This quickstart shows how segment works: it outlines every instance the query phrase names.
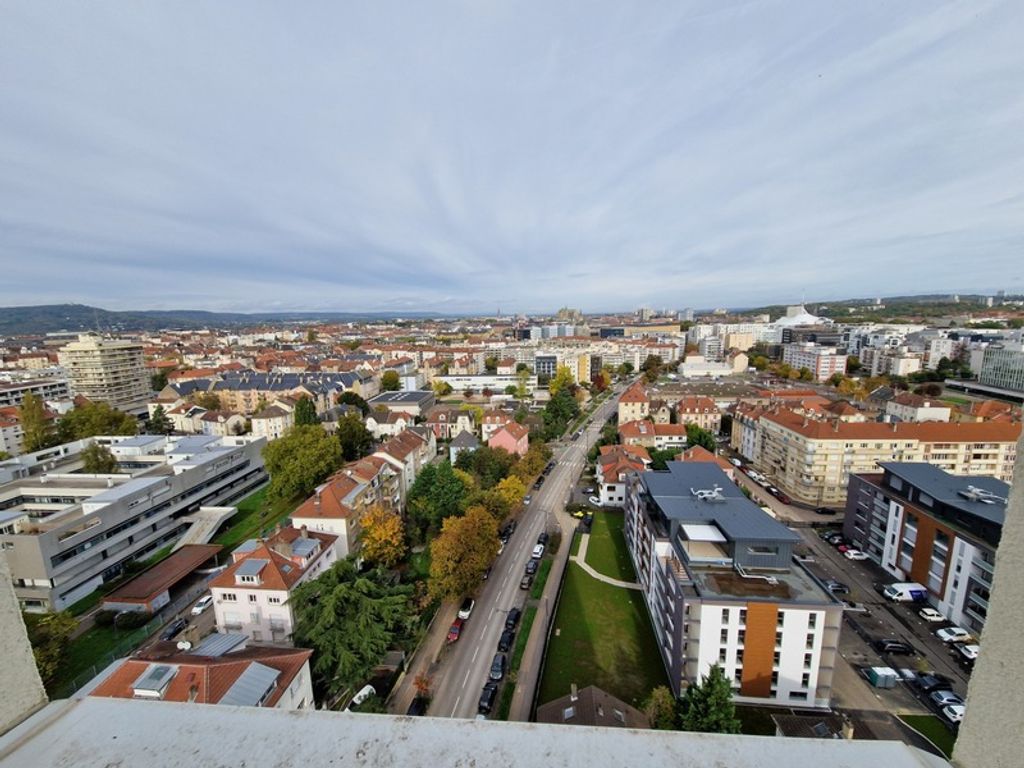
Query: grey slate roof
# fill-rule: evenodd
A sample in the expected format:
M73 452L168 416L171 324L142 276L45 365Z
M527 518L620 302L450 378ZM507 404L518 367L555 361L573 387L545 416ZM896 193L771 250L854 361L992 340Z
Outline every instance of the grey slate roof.
M450 443L451 447L470 449L477 449L480 445L479 440L470 432L463 430Z
M880 462L879 467L923 491L934 499L966 513L1002 525L1005 520L1006 509L1010 486L1006 483L993 477L952 475L931 464L922 462ZM970 494L969 488L978 489L991 495L988 499L993 503L987 503L979 498L974 500L962 494Z

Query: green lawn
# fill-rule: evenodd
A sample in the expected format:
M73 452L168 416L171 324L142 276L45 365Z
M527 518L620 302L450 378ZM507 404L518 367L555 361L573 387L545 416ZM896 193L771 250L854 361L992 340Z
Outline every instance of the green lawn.
M623 581L636 582L636 574L629 556L623 533L624 517L623 513L604 510L595 511L586 556L586 562L599 573Z
M668 683L645 605L639 592L612 586L594 579L573 562L568 567L546 659L538 703L545 703L568 693L573 682L580 688L593 684L639 708L654 687Z
M267 501L267 487L265 486L237 503L238 511L225 525L227 525L213 538L212 543L221 545L227 549L233 549L247 539L254 538L291 514L303 499Z
M522 617L516 638L510 663L510 671L514 672L518 670L521 662L532 626L536 617L537 610L536 606L530 606L526 608Z
M550 572L552 561L550 558L544 558L540 565L534 582L530 591L530 597L536 600L542 596L544 587Z
M574 556L578 555L579 550L581 541L581 537L578 533L574 533L573 536L570 549L570 556Z
M151 633L146 627L129 630L118 630L111 626L94 626L67 644L65 664L58 678L51 687L50 695L62 697L71 694L70 686L74 682L83 683L90 677L98 673L115 659L132 651Z
M941 400L942 400L954 405L969 405L972 401L968 398L950 395L942 395Z
M900 715L899 718L912 728L926 737L948 757L952 755L955 740L955 736L939 718L931 715Z

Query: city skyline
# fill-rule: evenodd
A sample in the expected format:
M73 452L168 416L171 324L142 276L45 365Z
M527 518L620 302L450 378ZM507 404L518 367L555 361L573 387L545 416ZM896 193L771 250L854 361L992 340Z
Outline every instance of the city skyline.
M818 7L651 4L639 12L609 6L550 9L491 6L313 8L300 17L269 6L220 4L185 14L147 3L66 8L59 16L35 6L9 7L1 33L0 224L5 230L0 305L82 303L114 309L304 310L456 313L549 311L566 304L591 312L617 307L754 306L871 293L869 275L884 281L887 293L1020 291L1024 163L1012 137L1024 131L1019 91L1021 7L1003 1L957 6Z

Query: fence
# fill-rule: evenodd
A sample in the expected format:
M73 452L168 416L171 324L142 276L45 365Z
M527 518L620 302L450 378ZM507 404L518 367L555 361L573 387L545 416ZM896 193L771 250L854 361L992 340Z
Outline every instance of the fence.
M155 632L163 625L164 621L162 617L157 616L145 625L130 631L114 646L109 650L103 653L92 665L58 688L54 692L54 698L69 698L82 687L116 660L128 655L133 651L148 637Z

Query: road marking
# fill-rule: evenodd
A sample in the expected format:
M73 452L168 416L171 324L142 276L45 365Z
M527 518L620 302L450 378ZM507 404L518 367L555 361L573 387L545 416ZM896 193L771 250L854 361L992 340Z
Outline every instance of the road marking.
M475 650L471 659L471 664L474 663L478 655L480 648L479 644ZM468 678L468 674L467 672L467 676Z
M465 687L472 670L467 670L462 686L463 687Z
M456 700L451 713L450 717L454 717L459 704L461 700L461 693L460 695Z

